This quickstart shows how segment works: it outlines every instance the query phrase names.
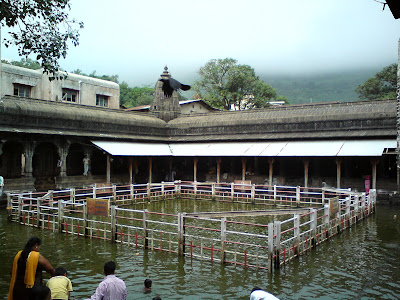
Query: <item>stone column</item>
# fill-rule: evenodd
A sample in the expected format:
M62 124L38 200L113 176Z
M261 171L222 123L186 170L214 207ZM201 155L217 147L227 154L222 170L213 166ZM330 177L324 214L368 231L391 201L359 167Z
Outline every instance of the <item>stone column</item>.
M107 183L111 184L111 155L109 154L107 154L107 162L106 179Z
M219 156L219 159L218 157L216 161L217 163L217 175L216 173L217 179L217 183L221 182L220 181L221 165L222 160Z
M377 170L377 165L379 161L379 159L377 158L373 158L371 159L372 169L372 180L371 187L372 189L376 189Z
M129 157L129 181L131 185L133 182L133 166L132 157Z
M273 180L273 170L274 158L270 158L268 159L269 165L269 186L272 186Z
M245 172L246 174L246 164L247 160L246 158L242 158L242 181L245 181L246 176Z
M148 164L149 172L149 176L148 183L152 183L152 157L149 157L148 160L149 166Z
M304 159L303 158L304 168L304 187L307 188L308 186L309 167L310 159L308 158Z
M36 143L34 142L25 142L24 145L25 166L24 172L24 176L27 177L32 177L33 170L33 166L32 165L34 152L36 145Z
M194 160L194 170L193 181L196 182L197 182L197 171L198 157L195 157Z
M336 185L339 190L341 187L341 171L342 159L340 158L336 158L337 172L337 185Z
M68 142L66 143L56 143L58 155L59 155L59 160L57 164L58 167L60 167L60 177L66 177L67 175L67 170L66 157L67 159L70 143Z

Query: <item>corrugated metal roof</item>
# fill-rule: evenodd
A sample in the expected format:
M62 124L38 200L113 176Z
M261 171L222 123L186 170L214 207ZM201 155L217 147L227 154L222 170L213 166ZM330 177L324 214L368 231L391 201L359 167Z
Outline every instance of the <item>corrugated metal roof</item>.
M244 142L206 143L150 143L128 142L106 141L91 141L96 145L112 155L121 156L185 156L189 157L200 156L215 156L213 157L240 156L289 157L314 157L321 156L325 157L344 156L381 156L385 148L396 148L396 140L334 140L332 141L301 141L279 142L256 142L252 143Z

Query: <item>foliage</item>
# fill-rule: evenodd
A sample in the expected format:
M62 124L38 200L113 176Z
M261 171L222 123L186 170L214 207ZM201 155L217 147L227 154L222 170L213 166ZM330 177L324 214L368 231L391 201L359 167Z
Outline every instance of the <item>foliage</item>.
M345 70L337 72L304 74L294 75L274 75L260 74L260 78L272 85L279 95L285 96L291 104L311 103L337 101L339 102L358 101L358 95L355 91L355 88L377 72L377 69L363 69L361 70Z
M69 0L2 0L0 3L0 25L10 27L9 33L12 38L4 39L5 46L8 47L13 44L17 46L19 55L27 57L32 54L36 54L36 60L38 60L46 73L50 73L50 80L57 78L63 78L57 74L60 68L58 61L61 57L65 58L67 53L69 40L76 47L79 42L79 29L83 28L83 23L69 18L67 11L70 10Z
M237 109L245 109L263 107L268 106L268 101L276 96L275 90L269 85L260 80L256 75L254 69L247 65L241 65L237 64L237 60L229 58L223 59L214 59L207 62L205 66L201 67L198 72L201 77L200 81L195 82L194 89L200 97L210 105L217 108L228 110L233 106Z
M380 72L375 74L375 76L368 79L361 85L358 86L355 91L359 94L359 99L367 99L371 100L378 99L396 99L397 77L397 64L392 64L382 69Z
M10 62L2 59L1 62L4 63L26 68L36 70L41 68L41 66L39 62L31 59L29 58L21 58L20 61L12 61Z
M153 100L154 94L154 88L148 87L150 86L140 87L129 87L127 83L123 81L120 85L120 104L128 108L137 106L146 105L150 104Z

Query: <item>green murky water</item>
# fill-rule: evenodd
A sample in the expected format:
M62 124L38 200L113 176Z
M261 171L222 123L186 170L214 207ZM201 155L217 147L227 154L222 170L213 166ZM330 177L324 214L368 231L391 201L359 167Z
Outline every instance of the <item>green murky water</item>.
M5 209L0 212L0 263L4 270L0 274L0 299L6 298L9 283L12 260L17 251L22 248L30 236L39 236L43 243L41 252L55 266L65 266L69 271L69 276L74 286L73 299L83 299L90 297L103 277L102 271L103 263L111 259L117 262L117 275L126 281L128 292L128 299L151 299L158 294L163 299L248 299L251 288L257 285L283 299L400 299L400 207L379 207L374 215L329 240L312 251L271 274L264 270L227 265L178 257L176 254L147 251L124 245L112 244L107 241L79 237L8 223ZM190 200L175 205L158 203L154 209L168 211L177 207L182 211L203 210L200 206L218 205L212 210L229 210L229 206L223 204L197 203L195 209ZM153 279L153 288L151 294L143 294L143 281L147 278ZM240 204L232 209L245 209ZM396 213L398 219L392 219Z

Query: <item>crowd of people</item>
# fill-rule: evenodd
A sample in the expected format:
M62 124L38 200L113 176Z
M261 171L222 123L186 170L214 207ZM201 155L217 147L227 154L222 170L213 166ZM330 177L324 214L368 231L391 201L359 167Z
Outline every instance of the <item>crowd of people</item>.
M9 289L8 300L70 300L73 289L71 281L67 276L67 270L63 267L53 268L50 262L39 252L41 245L41 240L37 237L31 237L26 244L23 250L19 251L16 255L13 262L10 285ZM105 277L99 284L96 289L95 293L91 296L90 300L127 300L127 291L125 282L115 275L116 265L113 261L105 262L103 270ZM279 299L255 286L250 295L250 300L274 300ZM152 283L152 279L145 279L143 291L146 294L151 293ZM43 283L43 279L42 274L44 270L52 276L47 282L45 286ZM155 296L152 300L161 300L161 296Z

